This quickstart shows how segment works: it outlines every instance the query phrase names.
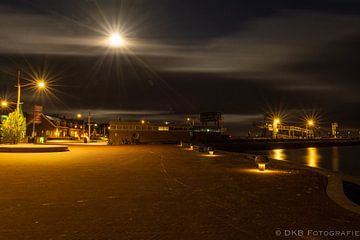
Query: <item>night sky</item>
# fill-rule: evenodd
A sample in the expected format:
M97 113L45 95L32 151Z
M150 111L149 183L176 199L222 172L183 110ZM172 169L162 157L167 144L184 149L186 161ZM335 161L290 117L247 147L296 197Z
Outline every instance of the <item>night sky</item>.
M37 75L45 75L51 90L45 94L35 94L31 89L23 90L24 109L30 111L34 103L44 105L44 112L65 114L70 117L79 112L92 112L97 118L102 120L118 118L126 119L145 117L149 119L175 120L189 114L197 114L202 111L220 111L226 114L224 119L230 128L230 132L240 133L255 121L262 121L264 112L282 112L290 123L300 124L304 115L315 114L322 125L327 126L334 120L344 127L360 127L360 69L360 0L314 1L262 1L160 0L144 1L130 0L126 1L64 0L24 1L0 0L0 89L2 96L14 100L16 96L16 71L21 68L24 82ZM119 31L128 43L124 48L114 50L102 43L112 31Z

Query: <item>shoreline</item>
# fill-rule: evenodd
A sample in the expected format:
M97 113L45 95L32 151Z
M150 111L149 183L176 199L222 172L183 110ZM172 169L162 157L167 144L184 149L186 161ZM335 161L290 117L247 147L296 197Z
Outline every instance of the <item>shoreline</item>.
M357 140L343 139L318 139L310 140L286 139L282 140L262 139L245 139L241 140L232 140L228 142L217 143L209 144L214 147L221 150L235 152L245 152L257 150L267 150L279 148L286 149L291 149L313 147L322 147L345 146L353 146L360 145L360 140L356 139Z
M295 167L301 169L306 170L317 173L321 175L327 179L326 193L331 200L342 207L346 209L355 213L360 214L360 206L358 200L358 192L360 188L360 179L352 176L348 176L338 172L334 172L326 169L310 167L299 163L287 160L281 160L270 158L271 160L270 164L275 162L275 165L291 167ZM254 154L244 152L240 152L222 151L225 153L238 154L248 159L253 159Z

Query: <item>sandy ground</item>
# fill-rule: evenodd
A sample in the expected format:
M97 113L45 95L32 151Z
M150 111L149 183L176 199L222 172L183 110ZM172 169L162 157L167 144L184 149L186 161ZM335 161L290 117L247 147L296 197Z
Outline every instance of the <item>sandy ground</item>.
M0 153L0 190L0 239L8 240L17 239L77 239L217 239L290 239L286 237L277 237L274 232L278 229L283 236L286 230L346 230L359 231L360 216L344 209L332 202L325 193L326 179L316 173L274 163L270 165L271 170L264 173L256 172L253 161L247 160L236 154L224 154L211 157L200 153L169 145L147 145L142 146L70 146L70 152L50 153ZM320 237L305 236L301 239L324 239ZM335 239L354 239L344 237Z

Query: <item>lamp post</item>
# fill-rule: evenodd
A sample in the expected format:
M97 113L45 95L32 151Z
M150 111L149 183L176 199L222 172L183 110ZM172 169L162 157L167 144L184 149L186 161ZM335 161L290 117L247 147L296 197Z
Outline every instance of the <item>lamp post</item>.
M36 106L35 104L34 108L33 117L33 124L32 137L35 138L35 123L36 125L35 119L36 115L34 114L41 112L42 112L42 107L40 106ZM38 79L36 83L36 85L37 89L41 90L45 90L46 88L46 82L42 79Z
M18 118L19 116L20 100L21 96L21 86L20 73L21 75L20 70L18 70L17 81L17 86L18 90L17 95L17 109L16 107Z
M274 118L273 121L273 138L275 139L277 138L278 130L278 126L280 123L280 119L278 118Z
M90 141L91 135L91 115L89 111L88 118L88 127L89 139Z
M314 127L314 121L311 119L309 119L306 124L306 128L307 132L306 130L307 134L307 138L310 138L310 129L313 125Z
M85 121L83 118L82 123L82 134L84 138L85 136ZM77 119L82 119L82 114L80 113L77 114Z
M22 88L21 81L21 72L22 71L18 70L17 79L17 93L16 112L16 125L18 129L19 128L20 112L21 97L21 86ZM36 87L40 90L45 90L46 88L46 83L43 79L40 79L36 80ZM19 140L19 133L17 128L16 132L16 144ZM32 134L34 137L35 127L35 119L33 119L33 129ZM3 106L7 106L8 104L8 103L3 101L1 104ZM31 85L31 83L29 84L24 85L22 86L27 86Z
M189 125L194 126L195 124L195 119L188 117L187 116L186 121Z

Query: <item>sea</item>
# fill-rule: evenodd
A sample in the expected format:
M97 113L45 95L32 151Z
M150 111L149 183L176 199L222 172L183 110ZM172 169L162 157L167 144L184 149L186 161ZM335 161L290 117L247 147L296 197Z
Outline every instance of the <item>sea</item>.
M256 153L259 153L267 155L271 158L283 161L287 161L299 163L310 167L317 168L321 168L329 170L336 172L340 172L346 175L356 177L360 177L360 146L343 146L339 147L312 147L297 149L280 149L265 150Z

